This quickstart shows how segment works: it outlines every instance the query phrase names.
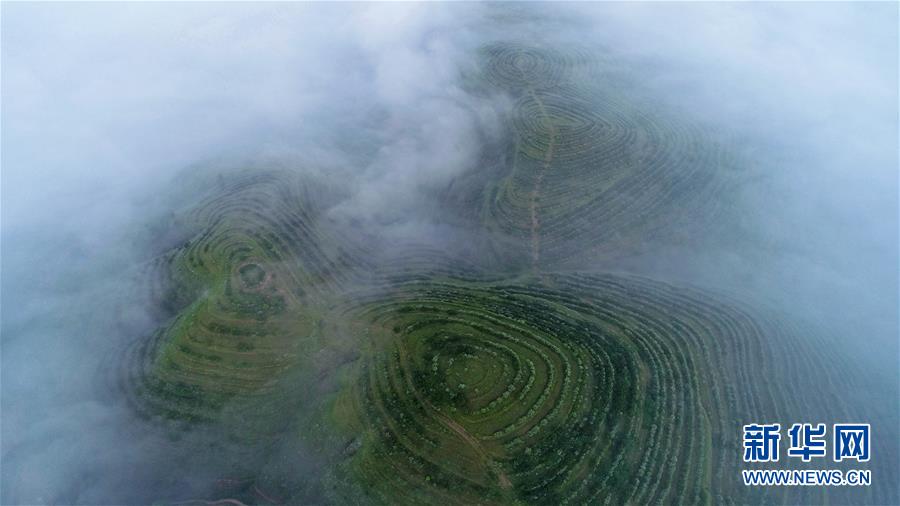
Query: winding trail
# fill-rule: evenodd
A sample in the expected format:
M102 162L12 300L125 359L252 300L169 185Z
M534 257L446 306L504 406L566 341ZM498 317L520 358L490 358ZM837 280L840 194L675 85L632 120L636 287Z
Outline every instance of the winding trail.
M498 476L498 485L505 490L510 489L513 485L505 472L495 465L494 461L488 453L483 447L478 439L467 431L464 427L442 412L423 396L420 391L416 388L411 379L413 375L406 360L400 360L406 374L406 379L407 385L419 403L427 408L438 421L461 438L482 460L487 468L496 472Z
M488 468L493 461L484 449L476 438L469 433L459 424L442 413L436 411L436 415L440 419L442 423L462 438L484 461L488 463ZM512 485L506 473L499 469L495 469L498 473L498 481L500 486L505 489L509 489Z
M528 92L538 105L543 123L546 127L550 136L550 140L541 169L538 173L531 194L530 202L531 228L531 246L532 268L535 272L539 271L540 251L540 219L537 206L540 196L542 182L545 172L551 168L557 136L557 132L556 128L547 112L544 104L532 86L528 84ZM526 79L525 73L520 69L524 79Z
M212 501L199 499L189 500L173 503L173 505L178 505L195 504L200 503L205 504L209 506L216 506L220 505L229 504L236 506L247 506L246 504L236 499L226 498L224 499L216 500Z

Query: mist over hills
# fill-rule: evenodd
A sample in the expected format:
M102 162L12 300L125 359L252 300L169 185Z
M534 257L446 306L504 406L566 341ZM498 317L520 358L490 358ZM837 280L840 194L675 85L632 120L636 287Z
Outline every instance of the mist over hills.
M889 504L900 501L898 484L897 167L897 4L450 4L3 4L2 339L2 503L7 504L198 504L229 499L242 504L734 503ZM872 487L745 487L741 481L741 425L757 422L872 423ZM774 468L817 467L785 459Z

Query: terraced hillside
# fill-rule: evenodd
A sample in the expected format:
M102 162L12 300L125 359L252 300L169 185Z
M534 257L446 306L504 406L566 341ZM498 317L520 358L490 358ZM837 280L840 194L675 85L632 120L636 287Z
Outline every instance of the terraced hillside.
M820 342L806 340L779 322L756 319L738 306L713 300L705 294L639 278L618 276L555 275L506 283L474 283L451 279L400 284L389 294L354 294L355 303L339 315L343 321L354 321L354 332L365 338L366 351L359 379L337 405L339 416L364 434L362 449L350 465L378 502L413 504L446 501L450 503L603 504L717 504L747 501L746 488L734 479L740 460L740 421L817 416L829 419L844 410L837 388L824 388L815 380L822 363L840 364ZM848 371L837 368L830 377L837 384L853 384ZM769 499L822 501L803 492ZM790 392L777 386L791 384Z
M534 268L582 267L593 262L617 257L638 251L647 243L660 240L683 240L716 224L719 216L727 211L722 197L734 179L737 163L732 153L718 144L701 127L660 107L633 90L633 83L614 79L620 71L613 63L596 61L589 52L503 43L483 48L484 72L489 87L509 94L514 99L509 150L497 169L495 179L484 189L483 222L491 229L524 242Z
M839 490L810 489L752 490L739 482L741 425L757 421L839 421L852 413L843 393L862 387L854 369L831 352L827 335L766 308L754 307L725 295L629 275L589 271L588 267L651 247L659 241L684 240L723 225L736 159L699 128L659 110L608 76L590 52L499 42L484 48L480 89L500 90L514 99L507 146L484 155L485 164L434 198L445 207L438 210L490 237L482 258L465 257L422 239L387 248L367 234L334 222L327 211L345 197L298 170L244 170L184 183L207 188L207 196L178 212L185 239L147 264L144 275L165 318L158 331L128 350L116 380L137 411L162 431L218 427L271 468L283 441L313 436L328 468L321 495L337 503L418 504L723 504L762 500L773 502L867 500L883 504L900 500L890 486ZM303 502L293 483L244 465L235 467L239 485L221 490L224 498L255 503Z
M318 337L317 318L323 295L333 293L357 270L365 267L366 261L337 246L327 229L316 225L321 195L291 172L248 172L216 180L219 188L185 215L186 226L197 233L147 266L148 274L159 300L175 315L157 334L130 351L130 356L123 366L125 391L134 393L134 406L146 415L192 421L209 421L232 398L264 397L275 392L283 396L284 392L274 388L283 374L304 360L303 347L313 345ZM275 413L274 405L265 414Z

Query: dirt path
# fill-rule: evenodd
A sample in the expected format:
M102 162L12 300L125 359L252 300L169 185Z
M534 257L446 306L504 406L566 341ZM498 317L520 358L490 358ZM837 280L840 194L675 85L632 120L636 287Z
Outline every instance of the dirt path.
M445 415L436 411L437 417L451 430L457 434L481 457L488 463L493 461L476 438L470 434L459 424ZM498 470L498 481L500 486L505 489L510 488L512 484L505 472Z
M554 153L557 136L557 132L547 112L544 103L530 85L527 90L538 105L542 118L542 120L549 130L550 140L541 169L536 178L531 194L530 204L531 224L531 244L532 268L535 272L539 270L540 250L540 220L538 210L538 203L540 196L542 182L545 172L550 169Z
M512 484L505 472L494 466L492 458L482 446L478 439L465 430L465 428L439 410L415 388L412 382L413 375L409 369L408 364L405 360L401 360L401 365L404 369L407 383L416 399L432 413L445 426L460 437L484 461L486 467L498 473L498 483L501 488L506 489L511 488Z
M264 493L258 486L259 485L254 484L254 491L258 496L272 504L281 504L284 502L275 499Z
M197 500L189 500L173 503L173 505L178 505L195 504L200 503L205 504L209 506L216 506L220 505L229 504L236 506L247 506L246 504L236 499L226 498L223 499L212 501L196 499Z

